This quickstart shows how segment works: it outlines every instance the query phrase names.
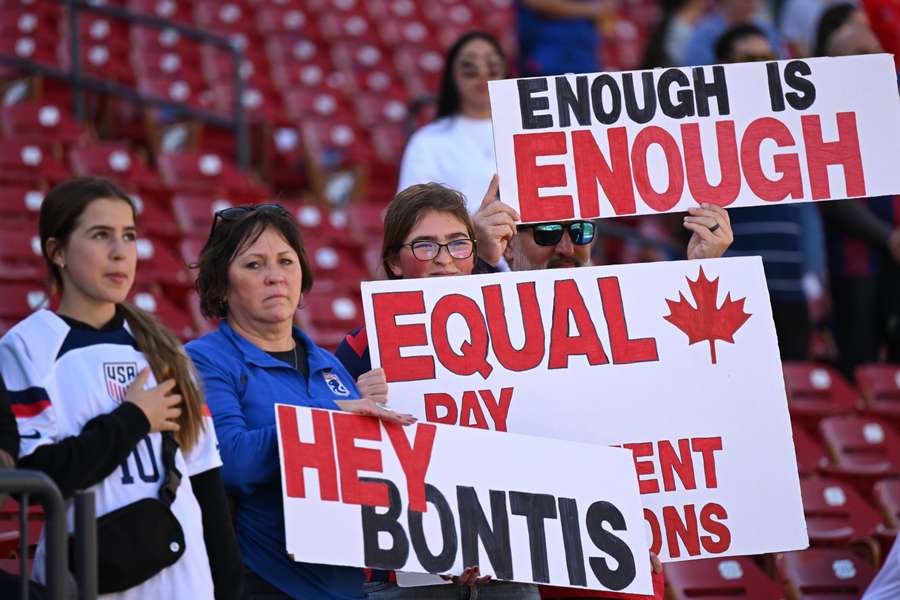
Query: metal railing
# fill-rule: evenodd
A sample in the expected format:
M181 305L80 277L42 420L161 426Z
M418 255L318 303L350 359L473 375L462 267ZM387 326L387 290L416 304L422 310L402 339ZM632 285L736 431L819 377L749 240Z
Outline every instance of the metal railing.
M78 119L85 121L84 90L90 90L122 98L130 102L167 110L177 117L185 117L234 131L236 136L236 161L241 168L246 170L250 164L248 123L243 105L244 81L240 71L244 55L240 45L228 38L199 28L178 23L116 6L96 5L80 0L60 0L68 9L68 15L70 67L66 70L8 54L0 53L0 63L29 72L70 83L74 88L73 109ZM138 25L161 30L172 30L188 39L220 48L231 53L233 65L233 84L232 115L230 119L211 112L175 102L165 98L143 94L130 87L114 81L82 74L81 65L81 36L77 18L83 12L96 13Z
M20 598L26 600L29 596L29 560L28 518L31 496L35 497L44 509L45 576L47 597L51 600L62 600L68 596L69 580L68 542L65 504L60 491L48 476L38 471L22 470L0 470L0 495L7 493L16 494L19 505L19 575L21 579ZM97 595L97 558L95 509L93 492L81 492L75 495L75 550L76 572L80 600L94 600Z

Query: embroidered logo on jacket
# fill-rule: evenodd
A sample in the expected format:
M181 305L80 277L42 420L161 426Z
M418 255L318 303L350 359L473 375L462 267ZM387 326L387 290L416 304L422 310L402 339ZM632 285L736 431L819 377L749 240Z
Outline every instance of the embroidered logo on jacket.
M119 402L123 402L126 394L128 385L134 380L137 374L137 363L131 362L115 363L103 363L103 371L107 390L111 398Z
M323 375L325 382L335 395L345 396L349 396L349 391L341 381L339 377L333 373L325 372Z

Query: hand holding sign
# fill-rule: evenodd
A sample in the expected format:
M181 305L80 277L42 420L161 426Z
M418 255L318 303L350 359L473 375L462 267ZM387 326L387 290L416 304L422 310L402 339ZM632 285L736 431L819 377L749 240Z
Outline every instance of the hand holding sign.
M413 415L397 413L368 398L364 398L357 400L351 400L335 401L342 411L349 412L358 415L375 417L382 420L398 423L402 425L409 425L418 421Z
M479 209L473 216L478 256L493 267L499 263L507 246L509 240L516 232L515 222L519 217L518 213L513 209L499 200L497 196L499 185L498 176L494 175Z
M722 208L713 204L706 203L698 207L691 207L688 211L690 216L684 217L684 227L693 232L688 244L687 259L720 258L733 241L733 234L728 213Z

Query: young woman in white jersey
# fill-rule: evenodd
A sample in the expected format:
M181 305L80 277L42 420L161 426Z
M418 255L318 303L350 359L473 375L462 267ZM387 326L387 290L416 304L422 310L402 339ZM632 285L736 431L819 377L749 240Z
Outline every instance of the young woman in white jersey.
M79 489L95 491L98 528L101 597L106 598L240 598L243 593L242 566L227 508L217 443L192 364L177 339L150 315L125 301L134 280L137 260L134 207L129 197L106 179L84 178L66 181L49 192L40 210L40 239L52 290L61 294L58 311L39 310L20 322L0 340L0 372L6 384L21 437L19 467L47 472L67 498ZM34 578L43 580L43 540L35 559Z

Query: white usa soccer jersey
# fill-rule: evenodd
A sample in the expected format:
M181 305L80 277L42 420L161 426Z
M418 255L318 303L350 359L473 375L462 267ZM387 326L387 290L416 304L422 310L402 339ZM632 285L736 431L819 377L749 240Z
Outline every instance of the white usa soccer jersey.
M116 329L99 331L73 328L51 311L43 310L33 314L15 326L0 341L0 371L8 389L23 401L13 405L21 438L20 455L27 456L40 446L78 435L89 419L112 411L123 402L126 388L147 363L126 326ZM187 547L179 560L144 583L121 593L101 596L126 600L152 598L213 599L213 584L203 534L201 510L194 496L188 477L221 466L213 424L206 414L205 429L196 446L188 452L176 454L176 466L184 476L171 509L183 528ZM124 462L107 478L90 488L95 494L97 515L102 515L144 498L157 497L163 474L160 433L151 433L140 441ZM44 579L43 536L34 561L34 578L39 581ZM73 530L73 512L70 505L68 515L69 533ZM147 388L157 385L151 374Z

